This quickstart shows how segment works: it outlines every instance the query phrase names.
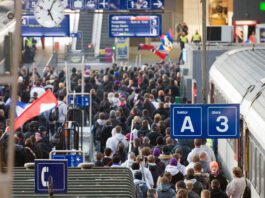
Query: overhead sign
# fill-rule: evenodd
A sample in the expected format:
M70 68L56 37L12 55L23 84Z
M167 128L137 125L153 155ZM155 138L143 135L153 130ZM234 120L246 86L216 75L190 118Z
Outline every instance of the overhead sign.
M47 193L50 188L55 193L66 193L67 191L67 160L35 160L35 192L38 193Z
M240 134L240 130L239 126L240 120L239 108L239 104L215 104L199 105L171 105L171 115L170 119L171 123L171 137L174 138L229 138L239 138Z
M61 23L58 26L50 28L43 27L36 21L35 16L31 15L22 16L21 32L21 36L28 37L69 37L70 35L70 22L69 15L65 15L65 17Z
M66 159L67 161L68 168L69 167L79 167L77 166L81 163L83 163L83 157L82 155L66 154L55 154L57 155L52 155L52 159Z
M68 104L75 105L76 107L83 108L88 107L90 104L90 96L88 95L75 95L75 100L73 95L68 95Z
M76 38L81 39L82 37L82 32L78 32L76 33L71 33L70 36Z
M161 15L110 15L109 18L109 36L112 37L157 37L161 35Z
M64 4L65 9L69 9L76 10L76 9L81 10L85 9L86 10L163 10L164 8L164 0L62 0L63 6ZM37 2L37 0L25 0L22 2L22 6L23 10L33 10Z

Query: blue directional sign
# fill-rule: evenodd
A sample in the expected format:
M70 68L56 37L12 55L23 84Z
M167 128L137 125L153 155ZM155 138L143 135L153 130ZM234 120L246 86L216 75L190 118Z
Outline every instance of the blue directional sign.
M171 105L171 115L170 119L171 123L171 137L174 138L235 138L239 138L240 134L239 128L240 119L239 108L239 104L215 104L199 105Z
M157 37L161 35L161 15L110 15L109 20L109 36L112 37Z
M79 167L77 166L81 163L83 163L83 157L82 155L66 154L59 154L55 155L52 155L52 159L66 159L67 161L68 168L69 167Z
M27 37L31 36L32 37L66 37L70 36L70 20L69 15L65 15L65 17L61 23L57 26L52 28L47 28L42 26L36 21L35 16L31 15L25 15L23 16L22 16L21 35L22 36Z
M76 33L71 33L70 36L73 37L80 39L82 38L82 32L78 32Z
M75 100L74 102L74 97L73 95L69 95L68 98L68 104L73 104L71 105L75 104L76 107L83 108L88 107L90 104L90 96L88 95L85 96L81 95L75 95Z
M51 187L53 192L56 193L66 193L67 191L67 160L35 160L35 192L38 193L48 193L48 188Z
M164 1L166 0L61 0L63 4L66 9L79 10L87 9L88 10L163 10L164 8ZM23 10L33 10L37 1L38 0L23 0L22 2L22 6Z

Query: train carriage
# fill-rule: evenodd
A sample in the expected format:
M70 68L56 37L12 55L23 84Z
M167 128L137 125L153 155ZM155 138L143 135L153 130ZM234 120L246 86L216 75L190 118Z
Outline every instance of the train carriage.
M227 175L231 178L232 168L236 166L242 167L246 176L248 177L252 185L252 197L265 197L265 48L259 47L246 47L239 49L230 51L225 53L217 59L211 68L209 75L210 84L209 101L211 103L218 103L222 104L229 103L235 103L240 104L240 129L241 135L239 139L222 139L218 140L217 147L218 156Z

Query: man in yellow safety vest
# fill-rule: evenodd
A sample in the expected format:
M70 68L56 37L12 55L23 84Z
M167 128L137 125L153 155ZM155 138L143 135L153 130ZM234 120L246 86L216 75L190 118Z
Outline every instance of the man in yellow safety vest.
M192 37L192 38L191 42L196 43L200 43L201 41L201 36L198 32L198 30L196 30L196 32Z

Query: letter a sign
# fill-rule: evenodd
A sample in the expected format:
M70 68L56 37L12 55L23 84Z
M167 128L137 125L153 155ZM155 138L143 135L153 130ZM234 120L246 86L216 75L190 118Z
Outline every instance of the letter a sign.
M171 105L170 119L171 133L171 138L237 138L240 136L239 125L240 121L239 120L240 116L239 109L239 104L211 104L201 105L197 104L195 105Z
M171 118L173 113L174 115L174 119L171 119L171 129L172 133L171 132L172 137L191 138L201 137L202 135L202 108L198 107L191 107L180 106L176 107L171 108Z
M186 131L184 130L189 130L189 131L194 133L195 132L194 129L191 119L191 117L190 116L186 116L184 119L181 129L182 134L184 132Z

